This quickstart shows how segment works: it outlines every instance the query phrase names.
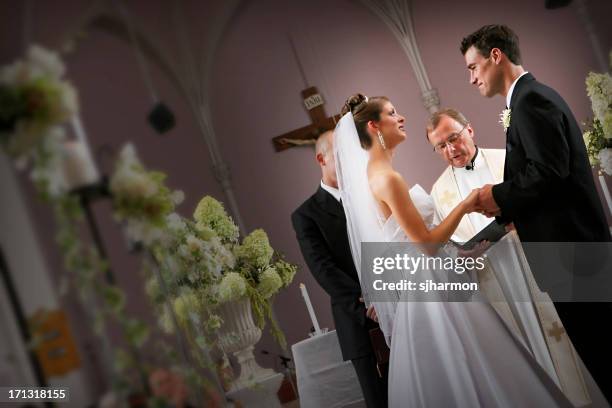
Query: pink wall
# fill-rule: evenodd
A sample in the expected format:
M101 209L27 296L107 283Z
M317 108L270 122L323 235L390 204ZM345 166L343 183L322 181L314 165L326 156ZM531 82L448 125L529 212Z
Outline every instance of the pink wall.
M358 2L345 0L297 2L265 1L244 2L223 37L214 60L212 92L214 126L224 158L230 166L237 199L247 228L265 228L274 247L301 266L294 284L276 298L276 314L291 344L305 338L310 323L297 286L300 281L307 285L323 327L333 327L327 296L318 286L303 263L290 223L290 213L316 189L320 176L310 148L301 148L275 154L270 138L309 123L299 95L304 86L289 45L288 34L293 36L310 84L318 86L326 100L327 114L337 113L346 96L359 91L369 95L388 95L407 120L408 141L400 147L395 165L408 181L429 188L445 166L426 143L423 127L427 117L408 59L384 24ZM544 10L543 1L483 1L455 2L414 0L414 19L422 57L432 84L438 89L443 105L461 109L473 124L479 144L488 147L504 147L504 135L497 121L505 102L499 96L487 101L471 87L458 46L462 37L485 23L506 23L520 35L525 69L563 94L579 121L589 116L590 107L583 84L588 71L598 68L586 34L573 7L552 11ZM70 77L79 88L84 122L95 149L107 145L116 149L127 140L134 142L146 165L168 172L168 185L185 191L187 200L179 209L188 216L201 196L208 193L223 200L222 192L211 173L207 149L186 103L159 70L153 66L154 81L160 95L177 114L178 127L161 137L148 127L144 118L151 105L130 47L105 33L91 32L68 61ZM127 254L117 226L111 221L108 206L102 205L96 210L119 282L133 293L129 306L135 312L146 313L147 305L141 293L136 259ZM53 45L86 7L81 2L65 0L60 2L32 2L33 40ZM146 28L164 48L175 53L166 2L128 2L138 24ZM0 63L8 62L19 53L22 6L4 0L0 4ZM43 245L55 270L62 268L54 246L48 210L31 199L32 215L37 222ZM193 44L201 44L214 7L191 1L188 6ZM588 3L604 44L609 50L611 31L600 15L610 15L610 5L593 1ZM277 350L267 334L260 344L260 349ZM261 361L272 366L270 358Z

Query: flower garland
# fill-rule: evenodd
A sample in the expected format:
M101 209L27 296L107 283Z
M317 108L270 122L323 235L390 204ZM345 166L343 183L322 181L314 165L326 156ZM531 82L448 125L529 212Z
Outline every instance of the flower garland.
M115 346L114 374L129 368L139 368L137 349L143 345L149 334L147 326L141 321L127 315L125 308L125 293L118 287L103 279L109 265L100 256L96 248L86 240L81 239L81 232L85 217L78 196L68 193L63 171L65 133L63 125L78 112L78 100L76 90L64 77L65 67L57 53L33 44L24 58L0 69L0 146L8 156L14 159L18 168L22 170L29 164L31 168L30 175L39 196L53 209L56 225L56 241L62 254L66 271L70 273L70 277L64 277L60 286L60 295L65 295L71 287L75 289L86 310L92 313L94 332L104 339L108 318L114 320L122 330L129 352ZM121 360L130 360L130 365L121 364ZM122 376L116 375L114 381ZM121 358L127 355L129 359Z
M208 196L201 199L191 219L183 218L174 209L184 198L183 192L170 190L165 184L166 175L161 172L147 170L139 160L133 147L128 144L122 149L109 184L112 195L115 219L124 225L126 234L132 242L140 243L151 256L143 261L143 270L147 271L145 290L159 312L159 325L165 332L173 332L177 328L184 330L191 345L204 350L214 345L215 332L223 323L216 311L219 304L249 298L257 326L263 328L269 321L271 333L283 348L287 345L285 339L272 314L273 296L292 282L297 267L287 262L271 247L267 234L261 229L254 230L240 242L239 230L220 202ZM79 235L85 217L78 196L69 193L63 172L65 132L62 126L78 112L78 100L75 88L64 79L65 67L57 54L38 46L32 46L24 59L0 69L0 146L23 169L29 162L31 169L30 176L40 196L53 207L57 228L56 238L71 278L66 279L77 291L82 302L93 306L93 330L103 338L109 317L120 326L128 349L116 348L114 367L127 379L127 369L138 368L142 377L137 350L143 346L150 336L150 330L143 322L126 314L126 294L118 287L105 281L103 277L109 266L95 248ZM211 388L194 370L186 369L185 376L191 383ZM195 355L203 368L213 368L200 353ZM131 388L124 381L116 390ZM68 290L67 285L61 285L62 295Z

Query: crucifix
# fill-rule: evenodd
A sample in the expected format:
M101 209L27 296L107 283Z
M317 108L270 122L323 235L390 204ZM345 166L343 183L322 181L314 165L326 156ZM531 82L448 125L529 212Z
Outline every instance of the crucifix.
M555 320L552 324L552 328L548 330L547 329L548 334L554 337L557 342L561 341L561 336L565 333L565 329L563 327L559 326L557 322Z
M453 203L457 200L457 196L455 193L448 190L445 190L442 195L440 199L441 204L445 206L451 207Z
M341 115L338 114L328 117L325 111L323 98L315 86L309 86L307 79L291 37L289 37L290 43L306 88L301 92L304 105L308 112L311 119L312 123L279 136L274 137L272 140L276 151L279 152L295 146L314 144L319 136L321 134L328 130L333 130Z

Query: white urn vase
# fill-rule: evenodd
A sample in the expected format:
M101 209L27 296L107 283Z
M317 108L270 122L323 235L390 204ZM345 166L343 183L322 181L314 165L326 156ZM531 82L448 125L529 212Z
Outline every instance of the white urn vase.
M262 335L261 329L255 324L252 314L251 304L248 298L221 304L218 309L218 313L223 320L223 322L219 330L219 343L222 349L227 353L233 354L236 358L240 366L240 372L239 377L232 382L230 392L246 387L250 387L278 374L274 370L263 368L256 362L253 352L255 344L259 341Z

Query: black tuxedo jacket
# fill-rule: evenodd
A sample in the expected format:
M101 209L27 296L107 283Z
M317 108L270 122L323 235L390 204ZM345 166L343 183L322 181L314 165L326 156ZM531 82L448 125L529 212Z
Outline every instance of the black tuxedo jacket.
M601 242L610 241L610 234L601 203L597 194L581 130L568 106L556 91L540 83L529 73L521 77L516 84L510 101L511 119L507 132L504 182L493 187L493 196L501 210L500 222L513 222L522 241L527 242Z
M292 222L304 258L311 272L317 281L331 297L332 314L344 360L350 360L372 354L373 350L369 337L369 329L377 326L372 320L367 318L364 304L359 301L361 290L358 275L353 262L348 239L345 214L342 205L329 193L320 187L316 193L303 203L292 215Z

